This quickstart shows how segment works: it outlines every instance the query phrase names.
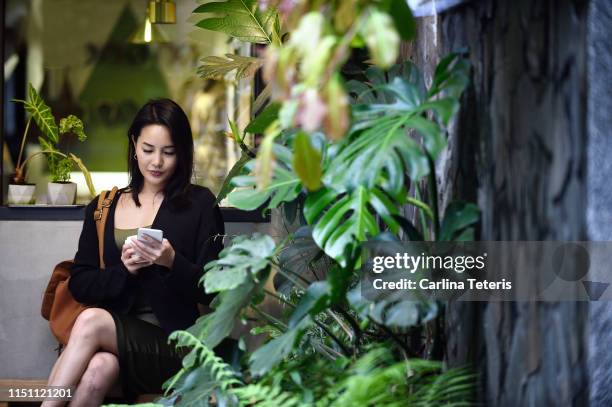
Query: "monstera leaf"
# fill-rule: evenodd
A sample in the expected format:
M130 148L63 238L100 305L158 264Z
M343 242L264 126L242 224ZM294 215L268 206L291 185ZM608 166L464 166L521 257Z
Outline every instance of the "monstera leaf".
M224 33L245 42L265 44L270 44L274 42L278 42L279 24L277 12L273 7L266 8L266 11L260 11L256 0L227 0L206 3L201 5L194 10L194 13L212 13L216 17L209 17L202 20L195 25L201 28Z
M427 93L420 75L415 66L408 62L391 70L387 74L375 68L367 69L368 84L349 82L349 90L355 99L353 113L356 121L347 140L341 144L324 177L324 183L341 192L354 190L359 185L369 188L379 186L398 200L403 194L404 174L414 181L418 181L429 173L427 154L435 161L446 145L444 127L458 110L459 103L458 98L467 84L467 62L462 59L460 54L452 54L439 63L431 90ZM422 146L410 135L411 130L422 139Z
M439 130L424 118L415 116L408 117L403 121L399 121L393 118L387 119L361 133L345 145L331 163L324 177L325 184L333 186L338 191L352 190L360 185L370 188L379 185L393 196L401 196L404 184L404 172L413 180L418 181L429 172L427 157L415 140L411 139L401 125L409 125L418 126L433 135L434 143L444 144Z
M234 289L249 279L258 280L258 273L268 267L276 246L274 240L269 236L256 233L251 237L245 236L239 236L233 239L232 245L221 251L219 259L208 263L205 267L206 272L200 281L203 282L207 293L210 293Z
M244 166L250 173L249 175L237 176L232 179L232 184L238 188L228 195L228 200L231 205L244 210L253 210L259 207L269 200L267 208L275 208L282 202L288 202L294 200L298 195L302 187L301 182L292 167L292 152L286 147L273 142L272 148L275 158L275 164L273 170L272 178L268 184L262 188L257 188L257 177L254 172L255 168L255 160L250 161Z
M335 259L341 266L346 267L348 263L348 252L359 242L365 241L368 237L375 236L380 232L375 216L377 213L393 233L397 233L399 226L393 216L397 214L397 208L380 190L373 188L369 190L361 186L354 191L338 197L336 192L327 188L322 188L315 193L309 195L304 205L304 215L309 224L314 225L313 238L318 246L322 248L327 255Z
M202 340L205 345L212 349L229 335L244 308L255 298L259 296L267 279L270 270L269 263L275 252L276 245L270 236L256 233L249 237L245 236L238 236L232 241L232 245L224 249L220 254L220 259L207 264L205 268L206 272L200 281L204 283L207 292L220 292L211 304L215 311L200 318L188 331Z

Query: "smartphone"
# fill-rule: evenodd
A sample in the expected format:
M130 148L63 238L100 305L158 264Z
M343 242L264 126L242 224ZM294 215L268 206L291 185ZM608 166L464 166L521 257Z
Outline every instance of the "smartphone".
M158 241L158 242L162 242L163 238L163 231L159 229L141 228L139 228L137 234L137 239L140 241L144 241L144 236L146 235Z

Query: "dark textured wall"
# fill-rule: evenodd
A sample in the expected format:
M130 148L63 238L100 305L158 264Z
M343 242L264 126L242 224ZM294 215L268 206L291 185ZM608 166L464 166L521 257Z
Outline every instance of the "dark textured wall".
M609 184L612 177L612 161L610 157L612 146L611 114L612 110L612 49L610 36L612 29L612 0L592 0L589 8L588 41L588 85L589 89L588 106L588 129L589 127L587 178L587 217L588 235L591 240L612 240L612 189ZM589 326L589 368L591 383L591 391L590 406L595 407L612 406L612 353L609 349L612 345L612 302L595 302L590 304Z
M442 54L467 46L473 69L473 83L464 96L460 115L450 129L449 150L438 164L442 206L452 197L477 202L482 210L481 240L586 240L587 60L587 26L588 2L564 0L480 0L458 7L439 16L420 19L417 45L409 46L404 51L429 72ZM480 400L490 406L588 405L588 376L586 360L586 327L588 304L569 303L522 303L452 304L447 307L446 357L450 365L473 363L481 374Z

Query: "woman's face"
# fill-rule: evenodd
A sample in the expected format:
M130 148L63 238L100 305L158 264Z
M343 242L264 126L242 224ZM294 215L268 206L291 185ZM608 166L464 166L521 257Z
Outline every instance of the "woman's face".
M176 148L173 143L168 129L162 125L153 124L143 127L137 140L136 139L135 147L139 170L143 175L145 184L156 187L164 187L173 175L177 165Z

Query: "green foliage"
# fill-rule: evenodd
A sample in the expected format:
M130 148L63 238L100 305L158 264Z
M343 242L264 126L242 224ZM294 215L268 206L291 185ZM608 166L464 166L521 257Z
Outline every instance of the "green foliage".
M322 171L321 166L321 155L319 151L311 145L309 136L300 130L296 136L294 144L294 151L293 166L302 183L308 190L313 191L317 190L321 185L321 175Z
M235 80L239 80L248 77L253 76L257 70L262 65L263 61L258 58L231 54L226 54L225 57L209 56L201 59L202 64L198 69L198 73L202 79L209 79L209 78L221 80L225 78L229 73L235 70Z
M257 133L263 133L278 117L279 111L281 107L279 103L271 103L263 109L260 114L253 119L247 126L244 131L254 134Z
M279 26L277 13L275 9L271 8L263 12L259 10L256 0L227 0L206 3L201 5L194 10L194 13L212 13L216 17L209 17L199 21L196 25L201 28L209 30L222 32L230 36L245 42L264 44L271 44L278 41L279 31Z
M389 14L393 20L396 29L404 41L412 40L416 35L416 21L413 16L412 12L408 6L406 0L384 0L381 5L381 9Z
M253 297L261 291L263 284L256 284L250 280L233 289L221 292L215 299L211 305L215 308L213 312L199 318L193 326L189 328L189 332L201 339L206 346L213 348L229 335L243 310L251 301Z
M348 264L348 259L358 243L378 234L380 230L375 218L376 213L380 216L388 227L396 234L399 226L392 216L398 213L397 209L382 192L375 189L368 190L360 185L354 192L338 197L336 192L330 189L323 188L307 197L304 208L304 215L309 224L314 224L313 237L318 246L322 248L328 256L332 257L343 267Z
M394 295L386 297L382 296L374 301L366 300L361 293L361 286L358 285L347 293L347 298L352 307L359 315L362 319L370 319L375 322L385 326L403 329L427 323L438 315L438 306L435 302L421 301L414 301L404 300L401 295Z
M202 278L207 293L231 290L246 282L248 280L259 281L258 274L270 266L270 260L274 253L275 248L275 244L271 237L265 235L255 234L250 239L245 236L239 236L233 239L232 245L222 251L219 260L209 262L205 267L206 272Z
M221 202L234 188L231 181L235 177L239 175L246 175L245 165L253 158L243 151L240 158L234 165L228 173L224 181L220 191L216 199L217 204Z
M77 117L73 115L70 115L60 120L59 130L60 134L72 133L76 135L80 141L84 141L87 137L84 131L84 126L82 121Z
M24 104L26 110L33 118L40 130L53 146L59 142L59 130L50 109L36 91L30 82L28 85L28 100Z
M276 163L271 182L265 187L260 189L256 188L257 184L257 176L254 172L256 162L254 160L250 161L243 167L251 173L248 175L237 176L232 179L233 186L241 188L235 190L228 195L228 200L231 205L244 210L255 210L269 200L267 208L276 208L280 203L295 200L301 189L301 183L292 166L292 152L284 146L274 143L272 149L276 158Z
M265 283L269 274L271 258L276 249L273 239L266 235L255 234L250 238L241 235L233 239L232 245L222 251L219 259L206 265L206 272L201 280L205 285L207 292L220 292L211 305L215 310L211 313L200 317L188 331L212 349L229 335L243 310L255 299L260 297Z
M388 349L382 347L373 349L364 355L350 368L346 377L334 390L340 396L330 404L335 407L370 406L404 406L408 405L427 406L447 405L451 406L466 405L468 400L472 399L474 375L465 370L453 370L442 372L440 362L415 359L399 362L395 362Z
M95 196L95 190L90 174L81 159L71 153L62 153L57 146L60 140L60 135L71 133L76 135L79 141L84 142L87 137L84 131L84 124L78 117L71 115L61 119L58 127L50 108L46 104L31 84L28 84L28 100L12 100L15 102L24 104L26 110L37 125L43 135L38 137L42 152L34 154L24 161L17 163L15 177L18 182L25 180L24 168L28 161L38 154L45 154L53 182L68 182L75 163L83 173L91 195ZM28 120L27 132L30 122Z
M250 371L255 376L260 376L266 373L273 367L279 363L292 352L304 333L307 327L312 324L311 318L304 318L299 323L292 327L285 333L273 339L255 351L250 358Z
M222 252L219 260L208 265L202 281L208 293L216 293L213 312L199 319L189 332L210 350L231 332L236 320L250 318L264 324L251 330L268 338L265 344L244 358L243 383L216 383L235 376L215 379L196 356L187 355L184 361L200 391L184 386L173 395L193 394L193 398L214 394L221 405L279 406L470 405L474 376L466 370L443 371L439 362L411 359L408 355L427 353L411 346L419 335L426 336L424 347L434 342L427 325L434 327L441 305L431 301L408 301L400 295L375 296L367 301L361 294L359 279L363 243L369 239L398 243L400 238L416 241L432 238L439 240L472 240L479 214L476 206L452 201L443 215L439 214L435 162L446 146L446 129L459 107L459 98L468 82L469 66L462 53L452 54L440 61L429 89L415 66L408 62L390 67L398 53L399 38L408 39L416 33L413 17L403 0L286 3L277 13L274 2L226 1L203 4L195 11L215 14L197 24L203 28L224 32L242 40L266 44L263 74L268 87L260 101L270 97L270 103L248 124L243 132L263 135L255 158L235 124L230 122L231 131L244 153L227 179L219 199L226 195L230 204L244 210L281 208L292 228L296 222L302 226L278 245L259 236L236 239L232 246ZM345 81L339 73L352 47L366 47L375 66L366 70L366 82ZM240 76L251 68L228 55L229 59L210 57L207 69L225 75L235 68ZM268 315L260 305L265 297L282 305L282 315ZM405 204L414 207L418 223L401 215ZM264 284L274 270L276 293ZM280 42L280 20L287 34ZM409 196L407 190L416 190L416 196Z
M455 239L463 233L470 227L468 226L475 224L479 219L480 212L478 207L474 204L462 202L452 202L446 209L443 221L441 227L440 236L438 240L443 241L450 241Z
M250 406L257 407L280 407L278 406L288 407L301 406L299 398L291 392L286 392L277 386L269 386L258 384L252 384L236 390L235 389L235 394L242 400L246 401Z
M188 332L184 331L174 331L169 338L169 342L176 341L177 349L186 348L190 349L188 354L183 358L183 366L179 372L165 382L162 387L165 391L166 400L172 400L172 390L181 396L181 405L188 405L208 406L210 396L217 390L226 393L231 387L241 383L237 378L235 372L220 358L200 340Z
M444 129L436 122L421 114L429 109L438 113L442 118L441 124L446 124L458 103L457 99L447 98L439 100L430 99L442 91L451 88L452 82L441 80L441 76L450 74L445 70L441 70L434 82L437 90L427 98L420 74L414 65L406 61L402 66L396 67L385 77L384 73L376 68L369 69L366 73L369 80L369 86L355 82L350 83L350 89L357 97L354 112L356 119L352 133L340 148L325 176L325 182L338 190L354 189L358 185L364 185L369 188L379 184L392 196L403 195L404 174L412 180L418 181L429 173L427 153L435 160L446 144L443 134ZM453 77L467 77L466 65L456 63L452 66L461 72L451 71ZM415 140L407 136L408 130L414 130L420 135L425 152ZM459 59L460 55L454 54L452 61ZM452 91L458 90L453 86Z
M50 170L52 177L52 182L65 182L69 181L70 177L70 173L73 167L73 161L69 158L63 158L56 161L55 156L50 156L53 157L49 160Z

